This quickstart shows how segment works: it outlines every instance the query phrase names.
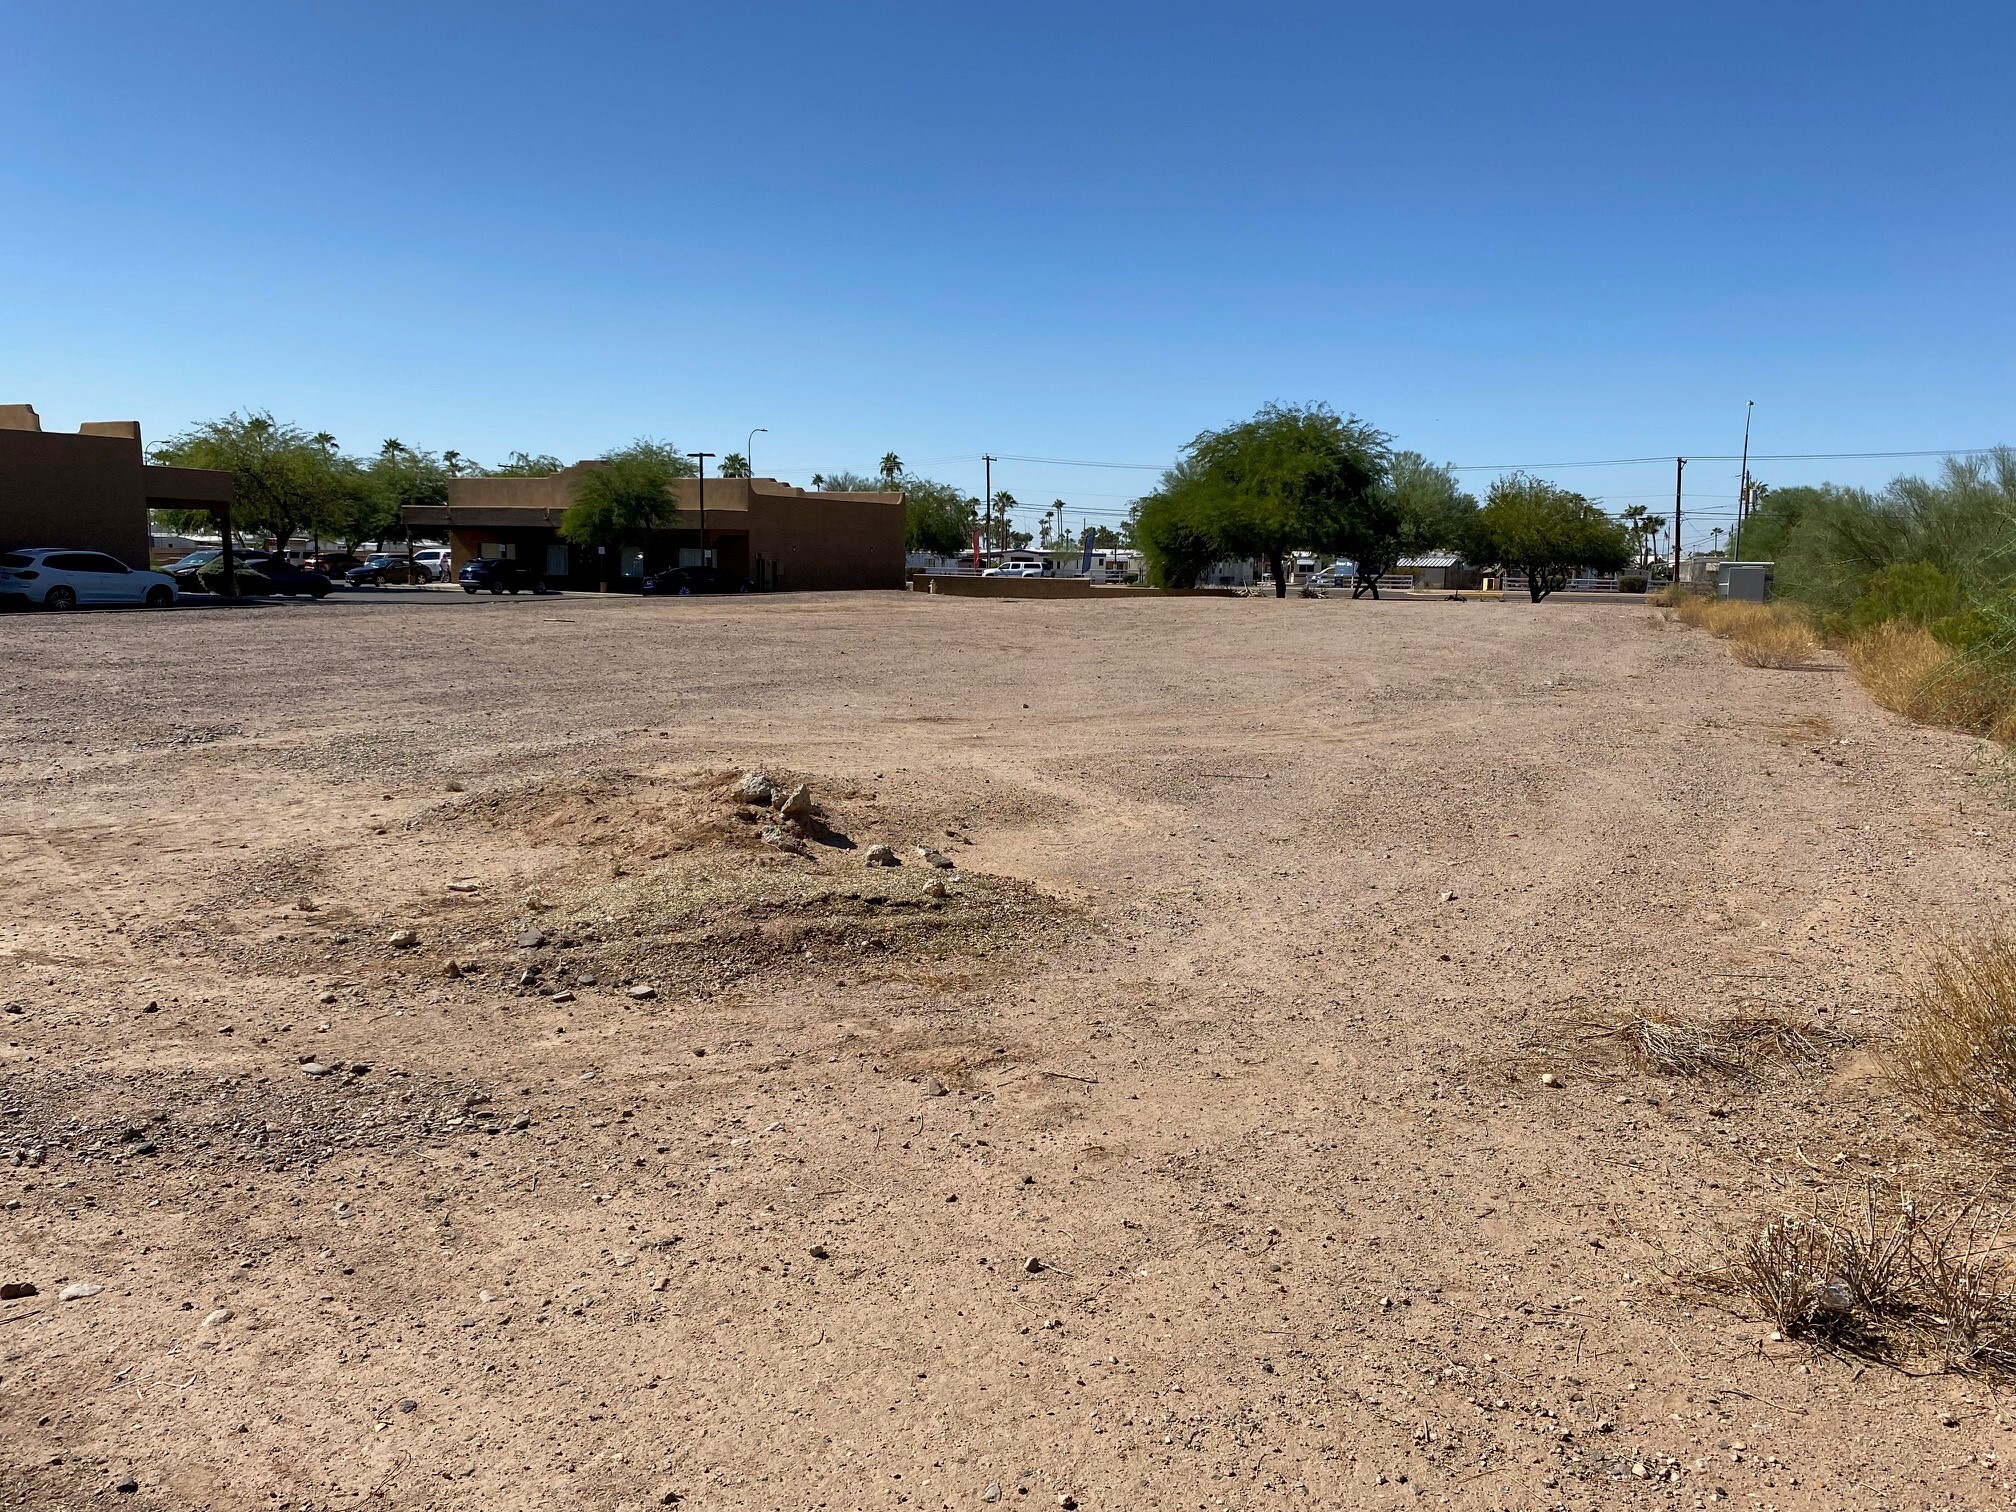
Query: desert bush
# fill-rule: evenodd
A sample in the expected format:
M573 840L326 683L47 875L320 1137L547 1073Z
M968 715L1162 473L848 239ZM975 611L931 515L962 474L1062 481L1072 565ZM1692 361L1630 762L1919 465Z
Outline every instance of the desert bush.
M1807 614L1793 606L1694 596L1676 604L1677 618L1718 638L1730 640L1732 655L1749 666L1784 668L1802 665L1817 650L1818 642Z
M2001 1142L2016 1141L2016 940L1998 935L1976 944L1951 946L1935 957L1909 994L1886 1070L1905 1095L1927 1112L1951 1126Z
M1958 650L1922 626L1894 619L1850 637L1842 650L1852 672L1877 702L1915 721L1960 729L2006 742L2016 739L2016 680L1995 648Z
M1745 1301L1786 1335L1870 1353L1926 1352L1951 1370L2003 1374L2016 1372L2016 1286L2001 1241L2005 1215L1965 1205L1943 1210L1895 1200L1879 1186L1870 1187L1860 1208L1777 1216L1732 1242L1725 1264L1690 1275L1695 1284Z
M1733 626L1730 633L1732 655L1745 665L1781 669L1796 667L1807 663L1819 647L1809 622L1801 615L1767 606L1750 606L1765 609L1765 614L1745 617Z
M1648 580L1643 574L1626 574L1618 577L1616 583L1617 591L1624 593L1642 594L1647 591Z

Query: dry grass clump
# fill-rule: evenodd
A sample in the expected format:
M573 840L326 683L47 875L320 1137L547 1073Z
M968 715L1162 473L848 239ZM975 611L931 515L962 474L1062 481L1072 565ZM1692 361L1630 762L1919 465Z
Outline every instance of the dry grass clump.
M1706 1289L1745 1300L1786 1335L1870 1353L1930 1353L1948 1370L2016 1373L2016 1284L2001 1239L2007 1215L1966 1205L1942 1212L1888 1199L1880 1187L1871 1187L1859 1210L1778 1216L1736 1242L1725 1265L1692 1273L1690 1279Z
M1686 594L1674 601L1674 612L1679 621L1731 642L1731 654L1748 666L1787 668L1803 665L1819 647L1808 617L1781 604L1763 604L1717 598L1700 594Z
M1888 1056L1888 1073L1905 1095L1951 1127L1999 1141L2016 1141L2016 940L2001 935L1971 946L1952 946L1935 958L1906 1001L1897 1038Z
M1919 625L1892 620L1860 632L1849 640L1843 650L1849 668L1877 702L1915 721L1961 729L2007 743L2016 741L2016 688L1953 651Z
M1639 1070L1684 1078L1715 1076L1752 1080L1769 1064L1811 1067L1826 1064L1834 1052L1853 1042L1848 1036L1824 1030L1798 1027L1772 1015L1740 1015L1714 1023L1678 1017L1656 1019L1634 1013L1618 1019L1585 1021L1580 1027L1585 1041L1606 1041L1620 1047L1628 1061Z
M1746 616L1730 629L1731 653L1740 663L1755 667L1787 669L1807 664L1819 646L1809 623L1801 617L1775 610L1769 606L1749 605L1750 610L1762 612Z

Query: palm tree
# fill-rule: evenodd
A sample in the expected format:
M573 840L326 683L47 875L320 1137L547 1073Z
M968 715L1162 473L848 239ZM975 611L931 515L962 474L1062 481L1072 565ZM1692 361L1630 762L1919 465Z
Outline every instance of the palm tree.
M466 463L459 451L454 449L448 449L442 453L443 466L451 477L459 477L464 469Z
M1713 551L1719 555L1721 539L1725 532L1723 528L1718 526L1711 529L1711 539Z
M894 484L901 475L903 470L901 460L895 452L891 451L884 454L879 465L880 475L885 483Z
M403 442L396 438L387 438L381 443L380 456L390 458L408 451Z
M1649 532L1648 525L1650 512L1644 505L1635 503L1622 510L1621 519L1630 537L1639 549L1640 565L1644 564L1644 545Z
M811 478L812 487L816 490L823 490L825 485L825 478L823 474L815 473Z
M737 453L730 453L720 459L719 476L726 478L744 478L750 475L749 463L744 455Z
M336 447L336 438L330 433L322 430L310 438L312 443L327 453L333 454Z

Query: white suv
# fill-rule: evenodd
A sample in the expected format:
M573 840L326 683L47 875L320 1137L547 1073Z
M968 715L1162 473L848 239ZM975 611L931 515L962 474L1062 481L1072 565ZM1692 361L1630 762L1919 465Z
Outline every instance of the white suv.
M416 565L426 570L434 582L444 581L451 577L451 551L447 548L429 548L415 552L413 558Z
M30 548L0 553L0 599L41 605L49 609L66 610L82 605L137 604L159 608L171 607L177 596L174 580L164 573L132 569L105 553L58 548Z

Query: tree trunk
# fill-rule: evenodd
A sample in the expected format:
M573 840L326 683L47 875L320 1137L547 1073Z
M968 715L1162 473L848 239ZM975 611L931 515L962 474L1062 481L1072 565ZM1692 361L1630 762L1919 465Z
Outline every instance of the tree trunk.
M1277 550L1266 553L1274 578L1276 598L1285 598L1287 594L1287 575L1280 552Z

